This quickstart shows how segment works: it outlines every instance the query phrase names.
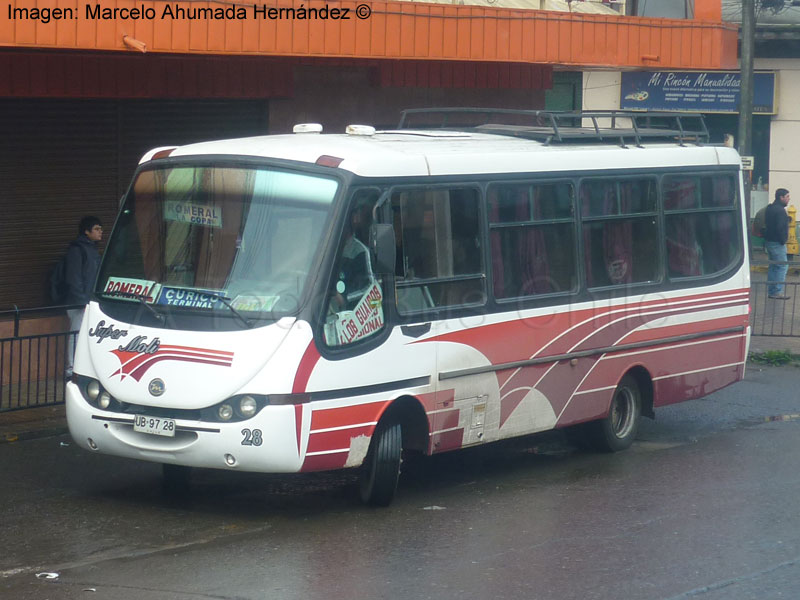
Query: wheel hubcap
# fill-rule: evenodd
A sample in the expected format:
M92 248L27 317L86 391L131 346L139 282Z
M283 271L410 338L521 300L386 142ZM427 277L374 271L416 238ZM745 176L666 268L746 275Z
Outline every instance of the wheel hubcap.
M627 387L619 390L615 396L611 413L611 422L613 430L615 436L621 439L630 434L634 426L635 399L631 391Z

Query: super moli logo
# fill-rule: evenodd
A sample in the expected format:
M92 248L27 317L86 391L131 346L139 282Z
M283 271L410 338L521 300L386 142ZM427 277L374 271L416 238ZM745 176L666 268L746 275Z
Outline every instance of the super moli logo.
M136 336L125 345L111 351L120 362L120 368L113 372L111 376L119 375L121 380L131 377L138 382L154 364L164 361L186 362L226 367L232 366L234 352L184 346L162 345L159 337L150 339L146 336Z
M98 337L97 342L98 344L107 338L115 340L128 335L128 330L118 329L112 323L106 327L105 320L100 320L94 328L90 328L88 332L89 337Z

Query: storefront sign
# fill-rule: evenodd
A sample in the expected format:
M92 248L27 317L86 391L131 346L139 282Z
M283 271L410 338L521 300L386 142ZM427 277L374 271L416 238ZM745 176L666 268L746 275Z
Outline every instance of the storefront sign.
M740 72L688 72L659 71L655 72L622 72L620 108L632 110L652 110L687 111L707 113L737 113L739 109L741 81ZM754 76L754 97L753 112L760 114L776 114L775 91L775 72L756 72Z

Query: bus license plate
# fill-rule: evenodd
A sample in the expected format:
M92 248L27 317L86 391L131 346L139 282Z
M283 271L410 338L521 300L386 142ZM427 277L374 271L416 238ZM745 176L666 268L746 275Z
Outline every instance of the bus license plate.
M176 427L174 419L149 417L142 415L137 415L134 417L133 430L135 431L150 434L171 437L175 437Z

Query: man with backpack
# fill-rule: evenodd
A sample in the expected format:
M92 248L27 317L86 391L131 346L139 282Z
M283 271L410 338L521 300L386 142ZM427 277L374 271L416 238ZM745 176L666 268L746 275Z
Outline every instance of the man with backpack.
M79 233L78 237L71 242L63 262L63 296L62 303L69 305L85 305L78 308L67 310L70 326L70 331L76 331L80 329L84 312L84 307L89 301L91 292L95 282L100 261L100 255L96 245L101 241L103 230L100 220L93 216L87 216L80 220L78 229ZM69 342L67 346L66 367L65 374L68 379L72 376L74 353L74 342Z

